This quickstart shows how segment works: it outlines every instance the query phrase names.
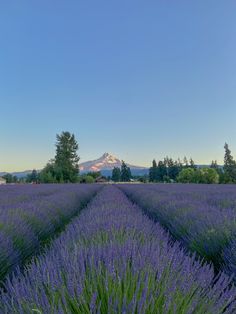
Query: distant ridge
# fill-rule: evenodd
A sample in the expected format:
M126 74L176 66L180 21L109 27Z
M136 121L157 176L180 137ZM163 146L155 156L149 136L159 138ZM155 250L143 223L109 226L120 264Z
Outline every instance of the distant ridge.
M23 178L25 177L33 171L31 170L24 170L26 171L16 172L0 172L0 177L5 175L9 173L14 176L17 176L19 178ZM40 171L39 169L38 171Z

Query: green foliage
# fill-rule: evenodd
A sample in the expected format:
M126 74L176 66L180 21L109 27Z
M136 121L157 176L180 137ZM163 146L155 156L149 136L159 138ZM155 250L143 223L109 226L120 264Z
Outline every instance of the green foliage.
M126 165L124 161L122 159L121 172L121 181L124 182L129 182L131 178L131 172L130 168Z
M167 176L169 181L176 181L178 175L182 168L182 165L180 161L173 161L173 159L168 157L167 156L164 160L166 167L166 172L167 172L166 176Z
M189 166L188 160L186 156L184 156L183 162L183 166L184 168L188 168Z
M39 181L39 177L37 171L34 169L31 174L28 174L26 178L26 182L31 183L37 183Z
M152 163L152 167L149 170L149 181L152 182L157 182L157 173L158 169L157 164L155 158Z
M167 174L166 166L164 162L163 161L159 161L158 163L158 167L156 177L156 181L164 181L164 176L168 175Z
M180 159L176 161L166 156L163 161L161 159L156 166L156 162L154 159L152 166L149 170L149 182L173 182L177 181L183 183L219 183L220 179L222 176L222 172L215 162L211 168L197 169L197 168L192 158L188 160L185 156L182 163Z
M94 183L95 181L95 180L92 176L88 175L85 177L85 183Z
M58 133L56 137L57 139L56 148L55 165L56 177L58 174L57 180L63 180L63 182L76 182L78 177L79 169L78 163L80 158L78 157L77 152L78 148L78 144L75 138L74 134L70 134L69 132L63 132L59 136Z
M136 180L139 182L144 183L148 183L149 181L149 175L142 175L144 176L140 176L136 177Z
M192 284L187 291L182 291L178 289L174 289L170 292L167 287L171 281L175 282L177 276L179 276L178 271L172 271L171 262L167 264L165 269L158 280L156 280L157 274L149 265L145 265L143 270L136 272L133 270L131 261L124 266L125 270L121 272L119 267L115 266L112 274L102 262L101 262L97 265L86 266L85 275L80 295L74 295L70 293L68 287L70 283L65 271L60 272L63 279L63 283L60 288L55 288L49 283L43 285L42 289L49 303L53 313L59 312L59 308L63 308L65 313L82 314L98 313L105 314L109 313L113 314L120 313L124 313L123 309L130 308L135 310L131 313L143 313L147 314L152 313L160 314L169 313L189 313L194 306L194 313L203 314L208 313L209 307L216 303L217 297L213 295L211 300L205 294L204 288ZM25 303L25 313L32 309L37 313L43 313L43 308L39 308L36 304L30 304ZM202 293L202 302L198 304L194 304L197 297ZM222 304L223 310L228 304Z
M171 183L172 182L170 177L167 175L166 174L163 178L163 181L166 183Z
M87 174L83 174L85 175L80 176L79 181L81 183L85 183L90 184L95 182L95 178L92 176Z
M196 170L197 173L199 173L199 179L197 183L204 183L208 184L219 183L219 175L215 169L211 168L204 168Z
M177 180L177 177L183 167L181 162L180 160L176 161L175 161L167 156L168 157L165 157L163 161L161 160L159 161L157 166L155 159L153 161L152 166L149 170L149 181L152 182L172 182Z
M18 180L17 176L13 176L12 174L8 173L2 176L6 181L6 183L14 183L18 182Z
M79 158L77 154L78 144L75 138L74 134L70 134L69 132L62 132L61 135L56 135L57 140L56 145L56 153L55 158L48 163L40 173L40 182L45 183L69 183L69 182L73 183L78 182L79 167L78 162L79 162Z
M194 182L195 170L192 168L185 168L183 169L182 169L177 178L177 181L181 183L192 183Z
M95 172L89 172L88 171L87 176L90 176L94 178L94 179L98 179L96 178L101 177L101 172L99 171Z
M236 183L236 163L231 154L231 152L229 148L227 143L225 143L224 147L225 151L224 162L224 179L225 183Z
M121 173L120 168L116 167L114 167L112 171L112 181L117 182L119 182L121 179Z
M57 181L56 176L54 163L53 162L49 162L40 173L39 176L39 178L40 182L45 183L56 183Z
M210 167L211 168L215 169L216 170L220 169L219 168L218 163L217 165L217 160L212 160Z
M190 166L189 167L193 169L196 169L197 168L192 158L190 158L190 162L189 160L190 164Z
M219 183L219 175L215 169L211 168L206 168L196 169L192 168L188 167L190 168L183 168L178 177L178 182L185 183L203 183L208 184Z

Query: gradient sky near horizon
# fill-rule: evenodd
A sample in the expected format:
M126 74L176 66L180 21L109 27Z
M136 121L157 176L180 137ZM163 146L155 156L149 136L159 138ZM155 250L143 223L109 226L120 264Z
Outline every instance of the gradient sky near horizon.
M17 171L34 168L41 169L54 154L55 135L65 130L75 133L80 146L79 153L82 162L91 159L95 159L107 151L132 164L149 166L153 158L159 159L167 155L177 158L185 155L194 159L196 163L210 163L213 158L222 163L224 152L223 146L226 141L236 158L236 1L200 0L156 1L122 0L116 1L106 0L57 0L25 1L12 0L0 2L0 171Z

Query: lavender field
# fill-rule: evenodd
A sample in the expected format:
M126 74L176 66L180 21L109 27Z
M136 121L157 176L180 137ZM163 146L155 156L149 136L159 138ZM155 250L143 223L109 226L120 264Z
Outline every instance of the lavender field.
M8 186L0 189L1 215L0 261L5 268L0 295L0 313L102 313L158 313L162 314L183 313L211 314L236 313L236 289L233 276L234 270L234 233L236 194L233 186L157 185L124 185L120 186L102 185L78 185L51 185L12 187ZM67 223L65 230L59 233L41 253L34 256L43 239L51 238L58 227ZM25 265L27 256L35 257Z
M19 185L9 186L1 186L0 191L0 281L4 278L6 274L12 272L16 267L24 264L30 256L40 249L40 246L50 239L51 236L60 231L69 220L79 212L79 211L100 188L95 185L86 186L66 185Z
M186 248L213 263L216 270L224 270L230 275L236 276L236 189L235 185L196 185L192 184L188 185L184 184L152 184L150 185L141 185L137 186L129 185L124 185L120 186L122 189L132 200L140 205L145 213L152 219L159 222L172 234L174 238L179 240Z

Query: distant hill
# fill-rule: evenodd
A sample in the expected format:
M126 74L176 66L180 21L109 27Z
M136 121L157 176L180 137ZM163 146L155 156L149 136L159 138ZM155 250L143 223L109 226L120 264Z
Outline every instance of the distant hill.
M2 176L8 173L12 174L14 176L18 176L16 177L21 178L25 177L33 171L31 170L24 170L26 171L18 172L0 172L0 176Z

